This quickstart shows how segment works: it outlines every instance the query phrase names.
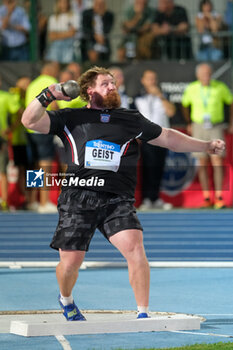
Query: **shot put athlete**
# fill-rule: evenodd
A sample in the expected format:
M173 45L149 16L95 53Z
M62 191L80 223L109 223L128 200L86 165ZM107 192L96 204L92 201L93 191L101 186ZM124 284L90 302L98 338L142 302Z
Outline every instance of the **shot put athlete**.
M142 228L133 206L136 181L136 166L139 152L137 139L178 152L207 152L211 154L220 154L226 146L222 140L202 141L168 128L162 128L146 119L136 110L129 110L120 108L120 98L117 91L114 78L108 70L100 67L93 67L87 71L79 78L80 94L81 98L88 103L87 107L79 109L65 109L57 111L46 111L46 107L53 100L70 99L54 84L46 89L32 101L23 114L22 121L26 127L42 133L48 133L58 135L64 143L67 159L67 186L63 188L58 201L59 221L51 244L52 248L59 250L60 260L56 270L57 280L60 288L59 301L66 319L70 321L85 320L75 303L71 292L77 280L79 269L83 261L96 227L120 252L128 262L129 280L135 296L138 312L137 318L148 318L150 271L143 244Z

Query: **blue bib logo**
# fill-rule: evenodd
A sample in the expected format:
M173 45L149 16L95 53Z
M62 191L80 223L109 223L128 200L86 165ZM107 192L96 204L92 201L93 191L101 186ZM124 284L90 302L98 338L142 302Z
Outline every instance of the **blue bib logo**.
M100 121L103 123L108 123L110 120L110 114L100 114Z

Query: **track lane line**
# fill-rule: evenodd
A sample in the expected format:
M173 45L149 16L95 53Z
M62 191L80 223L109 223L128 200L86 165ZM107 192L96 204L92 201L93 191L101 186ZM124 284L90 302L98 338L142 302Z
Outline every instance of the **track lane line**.
M57 340L61 345L63 349L64 350L72 350L72 349L68 340L62 335L58 335L54 337L57 339Z
M172 333L188 334L196 335L211 336L218 337L229 338L233 338L233 335L228 335L213 333L205 333L199 332L183 331L168 331Z

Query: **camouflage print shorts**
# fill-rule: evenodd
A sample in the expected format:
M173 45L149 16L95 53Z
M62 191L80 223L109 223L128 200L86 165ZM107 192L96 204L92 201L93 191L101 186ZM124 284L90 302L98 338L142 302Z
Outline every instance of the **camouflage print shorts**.
M87 251L91 240L97 227L107 240L111 236L123 230L132 229L137 229L142 230L142 227L136 214L136 210L133 204L134 203L134 199L109 193L90 191L91 190L65 189L61 194L58 200L59 221L53 238L50 246L55 249L70 250L78 250Z

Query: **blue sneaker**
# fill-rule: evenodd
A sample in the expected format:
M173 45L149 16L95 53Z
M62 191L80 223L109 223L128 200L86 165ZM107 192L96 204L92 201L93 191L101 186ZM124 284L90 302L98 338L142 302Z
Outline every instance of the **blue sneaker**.
M137 315L137 319L149 318L149 315L146 313L140 313Z
M60 299L60 294L58 298L59 303L63 310L63 315L66 317L67 321L86 321L86 319L82 314L74 302L73 303L66 306L63 305Z

